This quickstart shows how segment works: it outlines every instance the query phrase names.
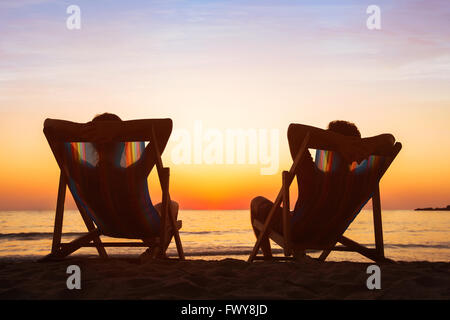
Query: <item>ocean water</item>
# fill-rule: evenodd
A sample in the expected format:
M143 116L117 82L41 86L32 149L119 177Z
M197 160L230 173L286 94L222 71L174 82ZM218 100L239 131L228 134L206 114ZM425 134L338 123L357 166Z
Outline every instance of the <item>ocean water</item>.
M215 259L232 258L246 260L252 249L255 239L250 225L249 210L231 211L196 211L182 210L179 214L179 219L183 220L183 228L179 231L187 259ZM383 210L383 225L385 248L385 256L398 261L450 261L450 212L419 212L408 210ZM50 252L54 218L54 211L2 211L0 215L0 257L32 257L39 258ZM368 210L363 210L345 233L350 238L364 245L373 246L374 242L372 212ZM86 229L78 212L67 210L64 217L63 234L63 242L69 241L83 233ZM328 259L334 261L358 261L365 262L369 260L355 253L343 252L333 252ZM107 248L107 252L112 255L139 255L146 248L125 248ZM74 254L96 255L96 248L83 248ZM175 244L171 243L168 254L173 257L176 253ZM113 239L102 236L102 239L110 241L127 241L123 239ZM274 253L282 254L280 248L274 243ZM311 256L318 256L319 252L311 252Z

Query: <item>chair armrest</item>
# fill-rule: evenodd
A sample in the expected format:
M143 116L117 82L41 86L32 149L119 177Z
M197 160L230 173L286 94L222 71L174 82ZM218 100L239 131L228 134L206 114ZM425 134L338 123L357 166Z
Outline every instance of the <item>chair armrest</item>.
M159 177L162 190L162 194L163 192L164 194L169 192L170 171L170 168L166 167L162 167L162 168L159 173Z

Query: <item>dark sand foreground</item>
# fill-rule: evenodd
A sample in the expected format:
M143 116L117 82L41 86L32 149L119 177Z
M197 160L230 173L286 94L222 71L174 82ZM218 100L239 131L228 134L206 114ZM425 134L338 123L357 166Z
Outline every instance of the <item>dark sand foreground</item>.
M142 263L137 259L125 258L113 258L102 260L98 258L74 257L58 262L39 263L29 259L0 259L0 299L450 299L450 262L401 262L394 264L381 266L381 290L368 290L366 286L368 263L334 262L317 263L281 262L257 262L250 264L242 260L227 259L219 261L191 260L185 261L153 261ZM67 290L66 285L67 276L66 268L73 263L81 268L81 290Z

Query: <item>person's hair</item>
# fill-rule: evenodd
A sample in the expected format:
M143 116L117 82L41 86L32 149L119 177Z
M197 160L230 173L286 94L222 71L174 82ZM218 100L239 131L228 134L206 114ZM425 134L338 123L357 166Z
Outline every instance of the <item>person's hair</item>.
M341 120L333 120L335 121L331 121L328 125L328 130L348 136L361 137L361 135L356 125L353 123L347 121Z
M94 122L99 121L122 121L120 117L115 114L109 113L104 113L95 116L92 121Z

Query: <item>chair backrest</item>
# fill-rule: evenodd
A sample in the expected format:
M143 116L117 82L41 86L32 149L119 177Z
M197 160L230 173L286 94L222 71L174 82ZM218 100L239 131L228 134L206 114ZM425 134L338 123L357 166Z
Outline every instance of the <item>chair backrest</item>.
M92 219L102 234L115 237L128 238L148 238L159 234L160 221L158 213L152 203L148 192L147 177L141 171L137 169L145 148L145 141L119 141L115 142L114 167L106 169L98 167L99 155L94 143L75 138L60 140L56 139L57 133L50 130L44 130L46 136L71 193L81 214ZM168 134L158 142L163 151L168 139ZM148 135L144 136L148 140Z
M65 148L68 153L69 157L74 163L78 163L92 167L97 166L99 158L98 153L93 143L87 142L64 142ZM145 148L145 144L144 140L139 142L121 142L121 144L117 157L116 165L121 167L126 168L137 162L141 156Z
M400 150L402 144L396 143L393 147L391 155L385 156L371 155L359 164L354 163L350 166L347 174L336 177L335 173L341 160L339 154L326 150L316 150L315 165L323 173L322 190L314 206L307 212L302 212L295 221L292 237L295 242L304 244L311 248L318 248L334 244L338 238L342 235L364 206L371 198L378 185L380 180Z

